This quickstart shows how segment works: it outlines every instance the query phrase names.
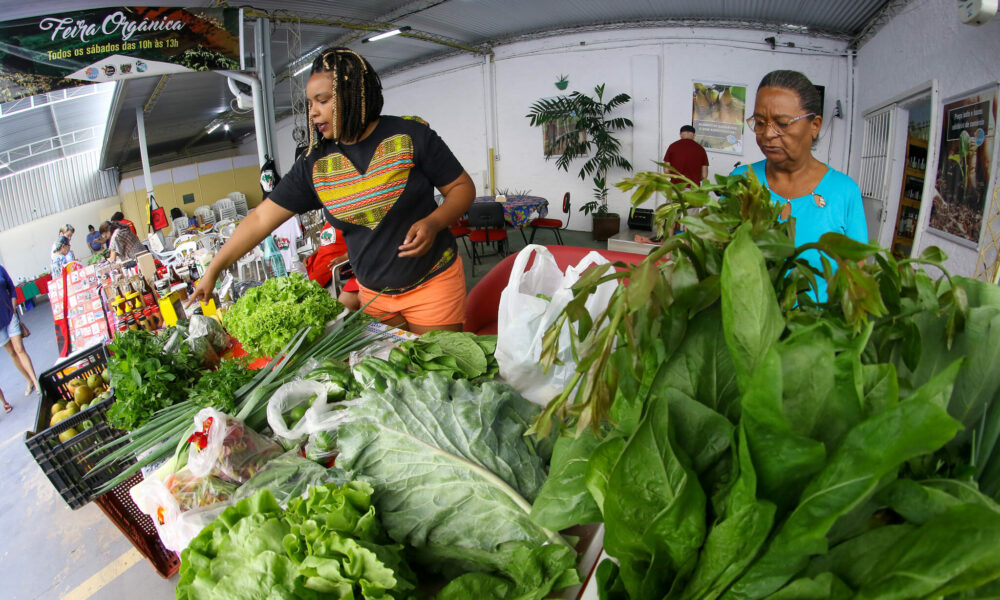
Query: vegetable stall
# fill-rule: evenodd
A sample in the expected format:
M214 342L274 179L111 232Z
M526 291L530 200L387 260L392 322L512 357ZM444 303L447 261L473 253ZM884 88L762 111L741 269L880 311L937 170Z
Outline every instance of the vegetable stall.
M230 358L226 331L198 319L162 334L123 332L110 343L108 428L121 433L85 450L92 463L80 481L95 483L94 495L130 484L141 469L145 479L129 487L134 501L152 519L161 540L180 555L177 598L607 598L986 598L1000 593L1000 505L1000 372L1000 290L984 282L948 275L936 249L912 260L897 260L882 249L828 234L815 247L826 255L822 273L800 260L791 229L754 177L722 177L687 191L661 173L640 173L620 184L637 204L657 191L668 199L655 216L663 232L680 220L685 227L638 264L588 268L568 293L567 304L545 333L537 368L570 367L572 376L544 406L525 400L530 379L504 381L497 337L443 331L394 340L359 312L347 316L325 291L293 276L273 279L240 299L221 323L263 367L250 370L248 359ZM603 533L603 558L580 558L596 530ZM816 278L826 279L830 299L815 301ZM595 312L587 300L611 290Z

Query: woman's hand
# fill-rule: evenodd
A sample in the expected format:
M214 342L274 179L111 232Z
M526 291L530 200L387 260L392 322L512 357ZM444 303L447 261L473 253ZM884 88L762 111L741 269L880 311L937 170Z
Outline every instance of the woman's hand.
M416 222L411 226L406 235L402 244L398 247L399 251L398 256L401 258L422 256L430 250L437 234L442 229L431 216L429 216Z
M188 301L185 303L185 307L192 305L196 300L205 303L212 299L215 288L216 281L216 277L211 276L206 273L198 281L193 292L189 297Z

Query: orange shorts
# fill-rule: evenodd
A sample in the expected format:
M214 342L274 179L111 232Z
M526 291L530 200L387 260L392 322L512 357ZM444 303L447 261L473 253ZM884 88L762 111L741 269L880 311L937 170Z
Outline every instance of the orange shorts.
M398 315L403 317L407 323L425 327L460 324L464 323L465 315L466 285L462 260L459 255L453 264L442 272L411 290L397 295L381 295L365 308L366 313L383 321L387 321L394 318ZM359 284L361 305L366 305L378 293Z

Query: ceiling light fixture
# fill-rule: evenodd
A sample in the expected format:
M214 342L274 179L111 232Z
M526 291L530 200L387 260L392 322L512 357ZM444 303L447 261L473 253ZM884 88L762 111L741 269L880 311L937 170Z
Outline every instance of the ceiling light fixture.
M222 123L215 122L217 123L210 124L210 125L207 130L207 134L210 134L214 132L221 124Z
M296 71L294 72L293 76L297 76L307 71L311 68L312 64L308 63Z
M394 36L402 33L411 30L411 26L404 26L395 29L378 34L362 40L362 43L374 42L380 40Z
M223 127L224 131L228 131L230 130L230 126L227 122Z

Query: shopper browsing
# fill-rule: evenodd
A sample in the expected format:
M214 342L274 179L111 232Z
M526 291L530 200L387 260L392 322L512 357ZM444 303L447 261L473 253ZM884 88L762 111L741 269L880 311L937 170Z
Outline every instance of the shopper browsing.
M67 224L59 229L59 233L56 240L53 244L51 253L54 254L57 249L57 244L64 238L67 242L67 249L66 258L67 262L75 261L76 259L69 245L76 229L71 225Z
M104 248L103 240L100 233L95 229L93 225L88 225L89 232L86 238L88 245L92 252L101 252Z
M0 343L9 354L15 366L27 380L28 385L25 391L26 397L39 389L32 362L23 345L23 330L16 309L16 296L15 285L4 267L0 265ZM3 404L5 411L10 412L12 408L5 398Z
M113 262L132 260L141 252L145 250L144 246L126 225L113 221L105 221L99 228L102 237L107 243L109 251L109 260Z
M863 243L868 242L868 232L859 187L851 178L816 159L811 152L822 127L822 103L818 92L807 76L795 71L779 70L766 74L758 87L753 115L745 121L755 134L757 143L765 156L765 160L735 168L732 174L739 174L751 169L764 187L770 189L772 201L783 204L782 218L795 217L794 232L796 246L816 242L824 233L837 232ZM822 271L820 253L812 248L801 255L809 264ZM823 278L817 278L818 290L817 301L826 302L826 284Z
M120 211L118 211L113 214L109 220L113 223L118 223L124 225L129 228L133 235L137 237L137 231L133 223L129 220L125 219L124 214Z
M365 311L386 322L420 333L434 329L460 330L464 321L465 279L455 240L447 226L465 213L476 195L473 182L445 143L423 122L380 114L383 103L380 79L367 60L347 48L330 48L316 57L306 89L311 126L309 147L271 193L239 226L211 263L195 290L193 299L207 301L221 272L245 254L292 215L322 208L329 223L343 232L364 304L381 294ZM435 188L445 197L439 208L434 200Z
M52 251L50 255L50 273L53 278L61 277L63 268L72 260L69 258L70 252L70 241L64 236L60 236L54 243Z

